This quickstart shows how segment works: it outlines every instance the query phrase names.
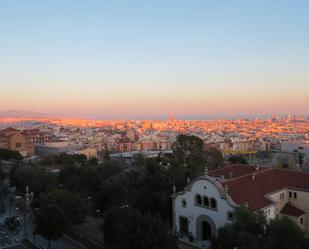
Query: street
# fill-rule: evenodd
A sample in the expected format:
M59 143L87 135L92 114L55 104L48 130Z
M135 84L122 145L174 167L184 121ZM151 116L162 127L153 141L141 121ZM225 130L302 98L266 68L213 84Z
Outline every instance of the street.
M23 245L19 242L26 238L33 243L37 245L41 248L46 249L48 248L48 241L40 236L39 235L33 236L34 226L32 222L31 218L29 214L25 214L26 220L24 220L23 210L15 208L15 203L11 203L11 205L7 199L6 204L6 208L4 213L0 215L1 223L4 223L5 219L11 215L18 215L20 220L20 229L14 232L14 235L7 230L4 225L0 225L0 249L6 249L4 248L13 249L25 249L29 248ZM58 249L86 249L88 248L82 245L78 242L66 236L65 236L57 241L51 241L51 248Z
M24 248L17 239L6 231L6 229L2 226L0 226L0 248L18 249L20 249Z

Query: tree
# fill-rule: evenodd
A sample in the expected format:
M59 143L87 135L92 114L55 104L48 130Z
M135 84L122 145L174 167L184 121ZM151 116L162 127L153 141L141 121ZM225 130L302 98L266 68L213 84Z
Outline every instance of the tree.
M191 178L195 177L203 171L205 166L205 158L203 152L203 140L195 136L180 134L175 141L172 146L174 158L172 164L183 169L186 173L187 177L191 177Z
M214 240L212 244L212 248L223 249L243 248L250 249L258 249L263 248L265 240L263 236L265 235L265 228L267 224L265 215L259 211L255 212L251 212L245 207L239 207L235 209L234 217L235 221L231 224L228 224L218 230L218 237Z
M99 163L97 158L93 157L89 159L88 159L86 163L88 166L98 166Z
M66 190L62 189L57 189L52 191L45 194L42 194L32 202L31 206L34 211L35 218L34 222L36 225L35 233L41 235L49 241L49 249L50 247L50 240L56 240L61 237L66 226L75 225L80 225L84 223L88 209L87 201L77 192L70 192Z
M7 161L10 160L14 160L19 161L23 159L23 158L19 152L18 151L14 151L6 149L4 149L0 148L0 161L3 160Z
M106 149L104 150L103 159L105 161L109 161L110 159L110 155L108 149Z
M68 166L79 165L85 165L87 161L87 157L85 155L81 154L70 155L66 153L60 153L56 155L50 155L43 158L40 162L40 164L45 165L64 165Z
M177 245L176 238L162 221L149 215L144 215L136 210L129 208L114 208L107 211L104 215L104 224L103 228L105 244L107 249L176 249Z
M268 224L262 211L250 212L246 207L240 207L236 209L234 216L236 218L232 224L227 224L218 230L218 237L212 241L212 248L219 249L231 249L235 248L258 249L303 249L308 248L308 241L304 238L304 234L295 222L286 217L277 217L269 222Z
M208 148L204 153L206 164L209 169L213 169L224 166L223 165L224 161L222 154L218 149L214 148Z
M15 186L18 191L22 193L25 191L25 186L29 186L30 190L36 194L37 195L43 192L46 192L57 186L57 180L56 176L52 175L52 174L42 170L35 166L24 166L22 167L18 166L14 166L11 171L10 174L10 182L11 186Z
M246 158L244 156L240 155L231 155L229 158L229 162L232 164L248 164L248 162Z
M63 189L55 189L47 194L47 198L51 201L50 202L55 204L61 207L64 213L65 217L65 224L68 225L80 225L84 223L86 219L87 213L89 209L89 207L86 198L82 197L80 193L75 191L71 192L67 190Z
M297 224L288 218L283 216L284 217L278 217L271 221L268 227L267 232L268 230L267 237L267 244L266 248L269 249L289 249L291 248L296 249L300 249L304 248L305 242L303 233Z
M51 247L51 240L57 241L60 237L62 237L64 231L65 225L65 215L61 207L58 205L49 201L47 200L49 199L41 199L40 201L41 205L34 210L36 210L34 223L36 224L36 227L34 231L34 234L38 234L48 240L48 248L50 249Z

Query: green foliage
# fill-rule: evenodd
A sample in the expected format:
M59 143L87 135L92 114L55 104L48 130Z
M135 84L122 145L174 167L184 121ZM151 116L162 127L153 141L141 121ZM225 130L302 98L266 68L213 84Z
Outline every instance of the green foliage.
M27 166L23 165L25 166L14 166L11 171L10 174L10 181L11 185L15 186L18 191L22 193L25 191L25 186L29 186L31 191L36 195L37 195L43 192L46 192L52 189L56 186L57 186L57 181L56 176L52 175L52 174L45 171L39 169L35 166Z
M59 205L62 209L65 215L65 218L66 224L71 225L79 225L83 224L86 218L88 210L89 210L89 206L86 198L82 196L79 192L71 192L67 190L63 189L57 189L52 191L47 194L47 198L53 203Z
M224 161L222 154L218 149L214 148L208 148L204 153L205 158L205 162L209 170L210 169L213 169L224 166L223 165Z
M62 186L70 190L74 190L84 192L91 196L98 192L103 181L108 179L113 176L120 174L124 169L120 166L118 162L114 161L108 161L110 162L105 162L101 165L97 166L88 166L84 167L68 166L64 167L61 171L59 175L59 181Z
M6 149L4 149L0 148L0 161L3 160L7 161L10 160L14 160L19 161L23 159L23 158L19 152L18 151L14 151Z
M305 243L304 239L304 235L300 228L293 221L288 218L283 216L284 217L278 217L270 222L270 223L267 230L268 231L267 238L267 244L266 248L269 249L289 249L291 248L296 249L300 249L304 248Z
M110 155L108 150L106 149L103 154L103 160L105 161L109 161L110 159Z
M218 230L218 237L212 241L212 248L221 249L245 248L248 249L306 249L309 243L304 239L304 235L301 230L293 221L286 217L277 217L268 224L264 215L263 212L259 211L254 213L243 207L241 207L236 209L234 216L235 220L232 224L228 224Z
M40 162L40 164L48 166L53 165L65 165L69 166L78 165L85 165L87 161L87 157L84 155L79 154L71 155L70 155L66 153L59 153L61 154L50 155L43 158Z
M171 211L171 203L170 198L172 187L174 183L173 176L169 175L169 173L155 158L139 158L132 169L120 172L120 173L109 171L114 174L109 174L109 178L102 182L100 191L95 196L95 207L103 211L108 209L113 206L119 207L124 205L128 205L137 209L144 213L149 212L160 217L165 221L169 222Z
M248 162L246 158L244 156L240 155L232 155L231 157L230 155L229 162L232 164L248 164Z
M187 177L194 178L203 172L206 165L209 169L213 169L223 165L224 160L221 152L214 148L210 148L204 151L203 148L203 140L195 136L183 135L183 134L178 136L175 142L172 147L173 150L174 160L172 163L175 171L179 175Z
M58 240L58 238L62 237L64 231L65 225L65 218L66 218L62 208L58 205L50 202L47 201L49 200L42 200L40 207L41 208L36 210L36 216L34 221L36 225L36 227L34 233L40 235L46 239L50 241L51 240Z
M144 215L134 209L128 208L115 208L107 211L104 215L104 225L103 229L106 247L108 249L175 249L177 248L176 238L169 231L168 227L159 219L148 215Z
M236 247L238 248L255 249L262 248L264 240L260 239L264 237L265 229L267 223L264 214L261 212L250 212L246 207L240 207L235 210L234 216L235 220L232 224L228 224L222 228L218 229L218 236L212 245L213 248L224 249L232 249Z
M45 194L42 194L32 202L31 206L34 211L35 217L34 222L36 225L35 233L41 235L45 238L49 240L56 240L61 237L62 237L65 227L71 225L83 224L85 222L88 209L88 205L86 199L81 196L79 192L70 192L66 190L62 189L56 189L52 191Z
M184 165L186 167L191 167L194 172L198 171L202 171L205 163L203 153L203 140L195 136L193 136L181 134L177 138L172 147L176 163Z

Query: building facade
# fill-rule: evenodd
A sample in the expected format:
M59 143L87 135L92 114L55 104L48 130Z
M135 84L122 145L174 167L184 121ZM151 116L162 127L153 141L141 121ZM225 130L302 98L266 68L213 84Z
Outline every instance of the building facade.
M16 129L12 128L7 128L5 129L0 131L0 148L16 151L17 151L24 157L29 157L34 155L34 144L31 140L27 135L27 133L25 133Z
M286 216L292 219L304 231L307 236L309 235L309 173L297 171L275 169L264 167L259 167L239 165L233 165L208 172L205 169L205 174L189 182L183 192L176 192L175 188L172 196L173 204L173 224L174 230L182 241L193 244L201 248L207 248L210 244L210 240L217 235L218 229L228 223L233 222L233 214L236 207L242 205L247 206L250 211L255 211L260 210L264 212L267 219L272 219L279 215Z

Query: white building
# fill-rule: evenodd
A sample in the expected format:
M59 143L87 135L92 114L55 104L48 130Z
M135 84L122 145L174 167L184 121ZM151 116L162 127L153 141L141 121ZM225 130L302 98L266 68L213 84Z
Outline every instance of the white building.
M210 243L210 239L216 236L218 229L228 223L233 221L233 212L235 208L240 205L245 205L252 211L263 210L267 219L272 219L279 215L283 215L287 216L296 222L307 235L309 234L309 222L306 222L309 211L309 174L305 172L240 165L234 165L208 172L189 183L183 192L174 193L172 196L173 202L173 220L174 230L179 236L180 240L191 243L201 248L206 248Z

